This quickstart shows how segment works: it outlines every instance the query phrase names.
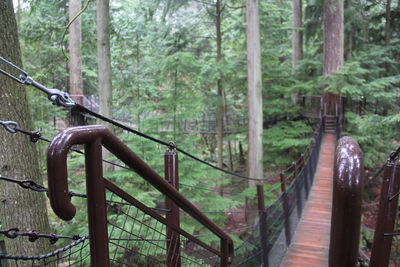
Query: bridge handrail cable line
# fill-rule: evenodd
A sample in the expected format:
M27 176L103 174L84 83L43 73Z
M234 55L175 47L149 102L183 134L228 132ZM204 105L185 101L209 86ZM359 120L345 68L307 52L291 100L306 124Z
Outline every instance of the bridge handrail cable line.
M38 89L47 94L49 100L55 105L76 110L82 113L87 114L134 134L169 148L173 148L192 159L202 163L217 170L236 177L248 180L262 181L262 178L247 177L218 167L174 145L173 143L164 141L149 135L141 132L119 122L91 110L75 102L70 98L69 94L58 89L51 89L35 81L28 73L4 58L0 56L0 61L6 64L20 73L19 77L16 76L0 68L0 72L15 81L25 85L30 85Z

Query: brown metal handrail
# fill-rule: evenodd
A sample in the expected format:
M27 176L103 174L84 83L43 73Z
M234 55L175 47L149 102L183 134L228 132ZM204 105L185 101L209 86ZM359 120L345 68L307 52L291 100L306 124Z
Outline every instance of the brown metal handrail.
M345 136L339 140L335 155L335 161L333 183L333 195L329 258L329 266L333 267L348 266L356 266L358 255L359 239L360 235L361 217L362 191L364 175L363 157L362 152L356 140L350 137Z
M102 155L101 150L103 146L161 192L163 194L205 227L220 238L220 252L213 249L156 213L149 214L154 218L185 237L220 257L220 266L227 266L233 259L233 243L230 237L198 209L124 144L104 126L95 125L69 128L59 133L53 140L48 149L47 157L49 193L50 203L55 213L64 220L70 220L75 216L76 210L70 199L68 187L67 156L69 148L77 144L85 144L86 183L88 200L89 227L92 267L110 266L108 243L105 188L117 194L126 201L133 204L141 210L148 212L147 208L132 197L103 177L102 164Z

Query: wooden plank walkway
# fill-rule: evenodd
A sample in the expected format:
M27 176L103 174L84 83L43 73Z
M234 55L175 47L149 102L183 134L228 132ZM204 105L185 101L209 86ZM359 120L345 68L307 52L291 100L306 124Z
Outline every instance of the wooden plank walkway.
M280 266L283 267L304 267L302 266L319 267L328 266L331 215L332 203L332 188L333 172L334 154L336 142L336 134L325 134L323 138L315 179L307 202L306 203L302 216L295 233L291 244Z

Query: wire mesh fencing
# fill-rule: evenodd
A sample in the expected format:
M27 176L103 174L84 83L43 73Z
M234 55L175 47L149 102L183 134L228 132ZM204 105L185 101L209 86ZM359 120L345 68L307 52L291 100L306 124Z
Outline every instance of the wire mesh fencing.
M261 266L263 259L267 259L269 266L279 266L280 263L290 243L295 231L312 185L317 165L322 138L322 129L321 124L317 131L313 146L307 157L302 168L291 182L288 187L277 200L263 211L265 216L261 216L257 225L252 232L248 235L243 243L235 249L235 256L233 266ZM262 238L266 235L266 239Z
M70 266L81 266L83 267L90 266L90 259L88 235L77 240L65 246L57 249L53 251L46 254L38 255L18 255L0 254L0 266L4 267L19 266L30 266L34 267L55 266L61 266L65 267Z
M161 210L151 211L139 202L133 203L132 198L128 201L122 198L114 192L109 192L109 199L107 211L107 218L109 238L109 251L110 264L117 266L210 266L219 265L219 257L215 254L219 254L220 246L219 242L211 242L208 244L189 234L181 228L173 229L167 226L165 215L168 211Z

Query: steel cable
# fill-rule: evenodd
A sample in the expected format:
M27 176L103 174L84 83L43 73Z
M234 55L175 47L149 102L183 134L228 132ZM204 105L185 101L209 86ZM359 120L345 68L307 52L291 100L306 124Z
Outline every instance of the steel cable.
M212 168L230 175L236 177L247 180L252 180L257 181L268 180L264 178L261 179L244 176L218 167L206 161L201 159L186 151L174 145L169 142L164 141L143 133L121 123L90 110L80 104L76 104L75 108L82 113L87 114L96 118L102 120L111 124L117 127L125 130L139 136L159 144L167 147L171 149L176 149L176 151L180 152L185 155L194 160L199 162Z
M40 131L31 131L24 129L20 128L18 123L13 121L1 121L0 119L0 125L2 125L6 131L7 131L13 134L19 132L28 136L32 142L43 141L51 144L51 140L47 138L41 136L41 135ZM132 169L126 166L119 164L106 160L103 159L102 161L111 165L122 168L128 170L132 170ZM72 148L68 149L73 152L75 152L82 155L85 155L85 153L77 149Z

